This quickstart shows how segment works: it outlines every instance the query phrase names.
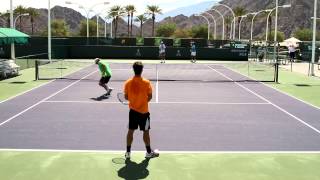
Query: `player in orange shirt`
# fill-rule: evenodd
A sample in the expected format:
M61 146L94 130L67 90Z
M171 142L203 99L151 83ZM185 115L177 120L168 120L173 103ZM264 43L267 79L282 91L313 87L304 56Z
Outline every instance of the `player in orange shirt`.
M138 61L133 64L133 68L135 75L134 77L129 79L125 82L124 89L125 98L129 101L129 109L130 107L129 116L129 129L127 135L127 151L125 155L126 159L130 158L131 149L131 145L133 141L133 135L135 130L139 127L142 132L143 130L143 139L146 146L147 153L145 157L148 158L158 157L159 153L151 149L150 142L150 136L149 132L150 128L150 115L148 105L149 102L152 98L152 87L150 81L142 77L143 66L142 62Z

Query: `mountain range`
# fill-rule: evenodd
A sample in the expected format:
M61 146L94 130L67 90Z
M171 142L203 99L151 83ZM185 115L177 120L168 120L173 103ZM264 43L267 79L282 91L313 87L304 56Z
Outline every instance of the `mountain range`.
M161 21L166 18L169 17L174 17L179 15L190 16L194 14L200 13L205 11L215 3L212 1L206 1L208 2L204 2L192 5L193 6L187 6L179 8L165 12L157 17L157 22Z
M281 5L290 3L292 8L279 8L279 30L285 33L285 37L290 37L294 31L300 28L311 28L312 24L311 18L313 15L313 0L281 0ZM161 21L156 22L156 27L165 23L173 23L177 25L177 28L184 29L208 23L203 18L195 16L193 14L205 11L208 7L212 6L213 2L205 2L197 5L181 8L164 14L163 16L159 15L156 18ZM77 35L79 31L79 25L82 20L85 20L85 17L75 10L69 8L58 6L52 7L52 19L63 19L68 24L73 35ZM220 2L233 8L242 7L248 12L255 12L264 9L275 8L275 0L224 0ZM47 28L47 9L37 9L40 15L35 20L35 35L39 35ZM256 18L253 31L254 33L254 37L263 37L265 33L266 17L265 15L261 15ZM248 39L250 36L251 21L247 18L243 20L242 26L242 37ZM118 35L123 35L124 37L127 33L127 27L126 16L120 19L118 27ZM143 26L143 36L151 36L152 21L149 19ZM24 18L21 30L31 35L31 24L29 18ZM222 30L222 24L218 15L214 15L217 20L217 31L219 37ZM221 6L215 8L227 16L231 15L227 9ZM104 21L100 18L99 24L101 28L100 31L100 36L104 36ZM134 24L133 29L133 35L139 35L140 27ZM0 19L0 26L5 26L7 21L4 18ZM111 31L109 22L107 25L107 32ZM17 23L18 30L20 27L19 20ZM91 18L95 20L95 17ZM227 31L226 34L230 34ZM320 12L320 7L318 12Z

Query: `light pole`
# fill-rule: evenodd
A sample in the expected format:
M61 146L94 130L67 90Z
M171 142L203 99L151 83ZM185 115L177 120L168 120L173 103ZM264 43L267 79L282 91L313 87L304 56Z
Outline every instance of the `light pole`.
M267 16L266 31L266 37L265 40L267 44L268 41L268 37L269 23L269 19L271 15L276 9L274 8L270 10L268 16ZM287 5L279 6L279 8L288 8L292 6L289 4Z
M249 14L243 16L239 16L241 17L239 24L239 42L241 39L241 26L243 19L247 17Z
M113 23L114 19L121 15L119 11L110 11L109 14L116 12L119 13L115 16L111 18L113 18L111 22L111 27L110 31L111 35L111 39L113 36L113 31L112 33L113 27Z
M105 9L101 11L100 12L95 14L96 17L97 31L96 37L98 38L99 36L99 18L102 12L107 11ZM110 3L108 2L106 2L105 5Z
M19 17L25 16L29 16L29 13L23 13L25 14L21 14L16 17L14 21L13 27L14 27L15 30L16 28L16 21L17 21Z
M254 18L257 13L249 13L242 16L238 16L242 18L241 19L239 23L239 42L241 39L241 25L244 18L248 17L248 15L254 15ZM251 39L249 40L252 40L252 36L251 34ZM251 33L252 35L252 30Z
M276 61L276 53L278 44L277 43L277 39L278 23L278 18L279 4L279 0L276 0L276 5L275 9L276 13L275 20L275 25L274 40L274 61ZM283 5L282 7L291 7L291 4L287 5Z
M89 8L87 10L85 7L78 3L69 1L64 2L67 4L71 4L69 5L74 4L79 5L79 8L84 10L86 12L87 26L87 37L88 39L90 35L89 34L89 17L91 11L92 13L92 10L95 6L103 4L103 5L107 5L110 3L108 2L103 2L95 4Z
M79 6L79 8L84 10L86 13L86 21L87 27L86 25L87 30L86 28L87 36L88 39L90 35L89 28L89 18L90 12L94 12L90 9L88 10L83 7L85 6Z
M10 28L14 29L12 28L14 28L13 23L14 23L13 14L13 0L10 0ZM15 43L11 43L11 59L15 59L14 44Z
M208 41L210 38L210 22L207 17L206 17L202 15L196 14L195 16L201 17L205 19L207 21L208 25Z
M222 20L222 40L225 40L225 19L223 14L219 11L215 9L210 9L207 11L215 11L216 12L221 16Z
M230 29L231 27L230 32L230 39L233 39L233 27L234 23L232 23L236 20L234 19L233 18L231 22L231 26Z
M112 31L113 25L112 27L113 21L113 19L110 24L110 36L112 39L113 34L112 36ZM107 17L108 17L107 15L104 19L105 23L105 38L106 36L106 31L107 21ZM111 13L116 12L118 11L110 11L112 12L108 12ZM118 15L117 14L117 16L118 16Z
M316 32L317 22L317 18L315 17L319 17L317 15L317 0L314 0L314 13L313 18L314 16L313 21L313 33L312 48L312 53L311 66L310 75L313 76L315 75L314 70L315 57L316 41Z
M104 36L106 39L107 30L106 32L107 24L107 17L106 17L102 20L104 20ZM112 32L112 27L111 30ZM112 23L112 22L111 21L111 23ZM111 26L112 26L112 25L111 24ZM110 33L110 35L111 35L111 34Z
M250 39L252 42L253 38L253 30L254 20L258 14L262 13L263 12L269 12L272 10L268 9L267 10L263 10L253 13L254 15L252 19L251 26L251 37Z
M266 30L266 34L265 41L267 45L268 40L268 36L269 26L268 28L269 24L269 20L270 16L275 9L276 8L272 9L268 14L267 17Z
M228 6L224 4L218 3L216 4L224 7L225 7L229 10L230 10L233 16L233 20L231 24L231 28L233 25L233 39L235 39L235 33L236 19L235 14L231 7Z
M253 30L254 20L258 14L259 14L263 12L269 12L272 10L270 9L265 9L267 10L262 10L251 14L253 14L254 15L251 21L251 30L250 45L250 54L252 54L252 49L253 35Z
M274 62L277 61L276 55L277 47L278 46L277 41L277 37L278 21L278 12L279 4L279 0L276 0L276 5L275 9L276 13L275 18L275 25L274 40L274 54L273 58ZM279 62L275 62L277 63Z
M96 35L97 39L99 36L99 21L100 13L98 14L96 14L96 25L97 23L96 32L97 30Z
M51 57L52 59L51 55L52 51L51 53L51 7L50 0L48 0L48 59L51 63Z
M14 59L15 59L15 45L13 41L11 44L11 58ZM17 21L19 17L25 16L29 16L29 13L23 13L25 14L21 14L16 17L13 24L13 28L16 29L16 21Z
M213 18L214 26L214 38L216 41L216 29L217 27L216 20L213 15L207 12L204 12L204 14L209 14L207 15L211 16L212 20Z

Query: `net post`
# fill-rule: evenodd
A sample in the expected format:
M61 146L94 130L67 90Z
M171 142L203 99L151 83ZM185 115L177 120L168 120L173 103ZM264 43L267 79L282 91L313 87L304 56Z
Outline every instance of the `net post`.
M35 79L36 81L39 80L39 64L38 60L35 60Z
M277 83L278 83L279 75L279 65L278 60L275 64L275 73L274 82Z
M276 58L275 69L275 83L279 83L279 45L276 41L274 45L274 47L275 45L277 49L276 50L276 55L275 53Z

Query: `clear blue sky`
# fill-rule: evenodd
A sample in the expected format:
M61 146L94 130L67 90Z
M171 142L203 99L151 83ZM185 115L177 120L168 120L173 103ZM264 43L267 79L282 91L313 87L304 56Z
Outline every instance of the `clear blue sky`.
M138 10L138 13L143 13L145 10L147 5L157 5L165 12L181 7L188 6L194 4L196 4L201 2L208 1L209 0L160 0L162 1L156 0L136 0L132 1L126 0L109 0L110 3L111 1L111 5L122 5L122 6L135 3L134 4ZM14 7L15 6L22 5L26 7L45 8L47 8L48 4L48 0L13 0ZM103 0L73 0L73 2L75 2L89 8L90 7L96 4L105 1ZM78 7L78 5L69 5L65 4L65 0L51 0L51 2L52 6L56 5L65 6L75 9L81 12ZM1 0L0 12L4 12L10 8L10 0ZM96 6L98 7L94 7L95 11L103 10L108 8L108 6L105 7L101 6Z

